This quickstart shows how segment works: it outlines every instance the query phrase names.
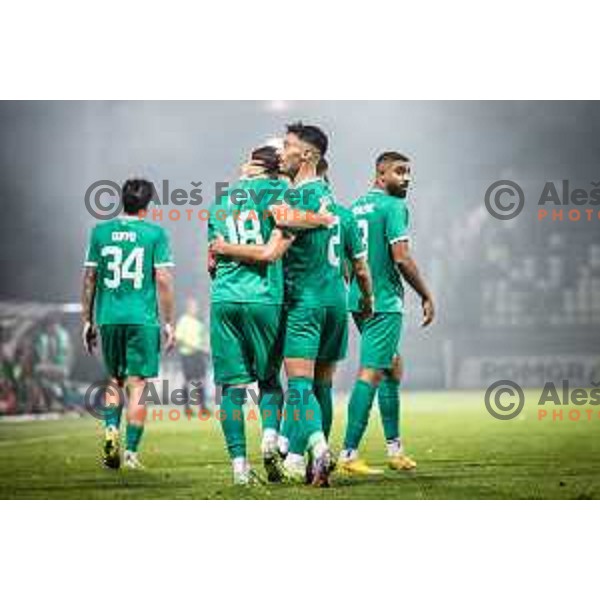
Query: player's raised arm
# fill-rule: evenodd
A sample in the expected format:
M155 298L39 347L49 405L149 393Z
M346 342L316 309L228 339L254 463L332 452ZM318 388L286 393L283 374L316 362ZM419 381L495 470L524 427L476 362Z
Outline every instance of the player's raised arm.
M276 227L266 244L232 244L226 241L222 236L218 235L209 248L209 252L213 253L217 256L226 256L242 262L251 263L271 263L276 261L282 257L293 242L294 236L288 232L285 232Z
M416 262L410 253L408 240L395 242L392 246L392 253L394 261L403 277L421 298L422 303L423 317L422 326L428 326L433 322L435 315L435 311L433 297L418 267Z
M335 217L329 213L326 203L322 203L318 211L302 210L296 208L285 202L278 204L272 205L269 209L278 227L286 227L300 229L312 229L320 227L330 227L335 221Z

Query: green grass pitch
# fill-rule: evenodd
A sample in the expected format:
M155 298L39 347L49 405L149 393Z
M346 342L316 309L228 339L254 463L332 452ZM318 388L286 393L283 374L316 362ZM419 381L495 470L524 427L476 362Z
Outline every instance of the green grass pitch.
M563 421L539 420L537 416L539 391L528 390L525 411L513 421L497 421L488 414L483 404L483 392L403 392L403 427L409 453L418 461L418 471L411 475L386 471L384 475L365 478L334 477L332 488L325 489L275 484L242 489L232 486L230 468L218 422L157 421L149 423L140 451L147 470L111 472L99 467L101 425L92 418L29 422L0 422L0 498L179 499L436 499L554 498L575 499L600 498L600 455L597 451L600 432L600 413L596 409L588 422L582 406L582 417L577 423L568 419L569 407L563 407ZM363 457L375 466L385 466L384 445L378 413L374 410L362 450ZM250 422L248 427L250 455L254 465L261 471L257 422ZM332 447L339 452L345 417L345 403L340 403L335 420Z

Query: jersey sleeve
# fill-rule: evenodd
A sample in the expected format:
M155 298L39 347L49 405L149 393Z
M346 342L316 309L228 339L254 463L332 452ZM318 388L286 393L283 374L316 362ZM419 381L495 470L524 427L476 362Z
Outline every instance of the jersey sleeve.
M161 227L159 230L159 234L158 239L155 245L153 260L154 268L160 268L173 267L175 266L169 238L167 231Z
M342 217L342 226L344 238L344 250L347 258L351 260L355 260L366 256L367 250L364 245L362 237L360 233L357 221L352 212L349 212Z
M98 242L97 230L95 226L91 233L89 242L84 263L84 267L90 267L94 268L98 266L100 255L100 248Z
M395 201L389 204L386 212L385 231L387 241L389 245L402 241L409 241L409 213L405 202Z

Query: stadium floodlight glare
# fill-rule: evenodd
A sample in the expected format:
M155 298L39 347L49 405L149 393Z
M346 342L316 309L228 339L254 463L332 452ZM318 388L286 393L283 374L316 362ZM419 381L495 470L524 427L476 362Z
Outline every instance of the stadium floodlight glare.
M272 100L267 102L267 110L280 113L289 110L290 106L290 102L285 100Z
M62 312L66 314L79 314L81 311L81 304L77 302L78 303L66 303L62 304Z

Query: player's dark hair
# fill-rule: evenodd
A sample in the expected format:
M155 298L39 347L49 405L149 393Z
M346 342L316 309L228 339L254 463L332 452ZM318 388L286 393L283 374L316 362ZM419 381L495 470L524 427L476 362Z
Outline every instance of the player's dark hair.
M143 179L130 179L125 182L122 191L122 198L124 213L132 215L138 214L141 211L145 210L155 194L155 189L152 183Z
M280 161L278 151L275 147L267 145L254 149L251 154L251 160L261 162L265 168L268 176L275 178L280 174Z
M328 171L329 166L328 162L325 158L321 157L316 167L317 176L323 178L329 184Z
M287 132L295 135L303 141L311 145L319 151L321 157L325 156L328 146L328 140L327 136L319 127L311 125L305 125L301 121L287 125Z
M329 166L327 161L325 158L321 157L316 167L316 171L318 176L322 176L327 173Z
M410 162L410 158L398 152L394 151L385 151L378 156L376 160L376 167L378 168L382 165L389 162L394 162L398 161L403 162Z

